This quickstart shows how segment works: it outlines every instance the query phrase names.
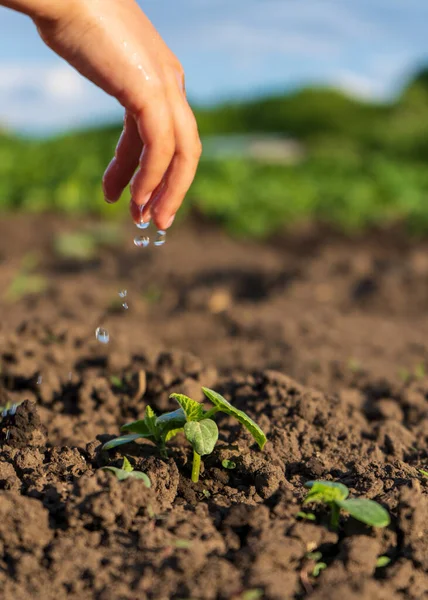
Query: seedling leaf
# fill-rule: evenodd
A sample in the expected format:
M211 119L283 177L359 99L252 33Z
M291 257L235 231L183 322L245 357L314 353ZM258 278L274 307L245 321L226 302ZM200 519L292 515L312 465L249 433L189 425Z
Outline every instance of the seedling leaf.
M115 467L111 466L102 467L102 470L112 472L120 482L129 478L139 479L143 481L147 488L151 488L151 483L149 477L145 473L137 471L129 471Z
M312 572L312 576L314 577L318 577L321 571L327 568L327 564L323 562L318 562L318 564L317 562L313 568Z
M200 421L192 421L185 423L184 430L187 439L191 444L195 452L201 456L209 454L212 452L218 439L218 429L216 423L210 419L204 419Z
M222 462L222 466L226 469L232 470L236 468L236 463L233 461L228 459L224 459Z
M218 409L218 410L236 418L251 434L262 450L267 440L265 434L255 422L244 412L234 407L222 396L218 393L208 388L204 387L202 389L205 395Z
M157 417L156 421L156 425L163 428L167 425L173 424L174 427L183 427L186 421L186 414L181 406L180 408L174 411L162 414L161 416Z
M134 470L128 459L125 456L123 459L122 470L126 471L127 472L133 472Z
M337 505L356 519L368 525L376 527L387 527L390 523L390 517L387 511L380 505L376 502L365 498L354 498L356 499L340 500L336 500Z
M128 431L134 433L138 433L140 437L153 437L151 432L147 424L145 419L143 420L139 420L131 422L126 424L121 427L121 431Z
M149 431L156 440L159 436L158 432L158 428L156 427L156 423L157 417L153 409L148 405L147 404L145 411L145 416L144 420Z
M132 442L141 437L141 434L135 433L127 435L126 435L115 438L111 440L103 445L102 450L109 450L116 447Z
M306 488L311 489L304 501L304 504L311 502L324 503L330 503L344 500L349 496L349 491L347 487L341 483L326 481L309 481L304 484Z
M198 421L203 418L204 412L205 412L203 406L199 403L188 397L182 394L174 393L169 396L175 400L179 403L185 414L188 422L194 421Z
M316 516L312 513L307 513L303 511L299 511L296 516L296 518L300 518L311 521L315 521L316 520Z
M391 560L388 556L382 555L384 556L379 556L376 562L376 568L382 568L388 565L391 561Z
M174 437L179 433L183 431L183 427L179 427L181 428L171 429L166 433L165 438L165 443L172 439Z

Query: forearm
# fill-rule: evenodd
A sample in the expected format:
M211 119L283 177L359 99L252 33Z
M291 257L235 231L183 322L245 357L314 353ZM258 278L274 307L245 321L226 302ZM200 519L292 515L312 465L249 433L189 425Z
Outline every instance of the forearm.
M25 14L34 19L38 19L55 20L61 17L70 6L73 0L0 0L0 4L6 7Z

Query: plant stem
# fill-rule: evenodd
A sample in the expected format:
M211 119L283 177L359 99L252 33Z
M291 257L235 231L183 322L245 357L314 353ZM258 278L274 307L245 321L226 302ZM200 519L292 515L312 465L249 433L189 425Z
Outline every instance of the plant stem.
M193 461L191 478L194 483L197 483L199 480L201 457L195 450L193 453Z
M337 531L339 525L340 509L335 503L331 503L331 509L330 526L332 530Z
M204 419L208 419L212 417L215 414L221 410L217 407L214 407L212 408L204 414Z

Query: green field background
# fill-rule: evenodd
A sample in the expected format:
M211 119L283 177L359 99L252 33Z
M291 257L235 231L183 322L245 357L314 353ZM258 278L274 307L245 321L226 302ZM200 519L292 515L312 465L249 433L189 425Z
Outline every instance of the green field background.
M195 108L201 136L208 146L212 136L267 135L273 134L297 141L304 151L300 159L289 163L252 158L238 152L222 155L204 154L196 178L180 215L182 219L193 210L227 229L233 235L263 237L305 221L326 223L350 231L359 231L372 226L388 226L399 221L413 233L424 234L428 229L428 70L422 70L404 88L392 103L363 103L332 89L320 88L303 89L290 94L202 109ZM76 132L43 140L27 139L4 132L0 134L0 208L2 212L21 211L27 214L44 211L59 212L69 215L99 214L111 219L127 215L127 197L113 207L104 203L100 182L102 174L111 157L120 132L119 124L102 128Z

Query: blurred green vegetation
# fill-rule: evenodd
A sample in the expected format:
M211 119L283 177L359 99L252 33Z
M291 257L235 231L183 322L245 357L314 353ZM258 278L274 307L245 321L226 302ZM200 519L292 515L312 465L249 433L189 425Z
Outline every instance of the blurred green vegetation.
M318 88L304 89L290 94L203 109L195 109L202 137L241 134L277 134L299 141L304 149L304 157L293 164L273 162L242 156L223 159L204 158L181 215L185 215L190 208L222 225L233 234L261 237L300 221L317 220L351 231L401 221L413 231L423 234L428 232L428 68L413 78L395 101L388 104L364 103L331 89ZM45 140L29 140L6 134L0 135L0 210L59 211L68 214L102 214L110 218L127 213L128 202L124 201L112 206L104 203L100 182L102 174L112 155L120 130L119 126L76 132Z

